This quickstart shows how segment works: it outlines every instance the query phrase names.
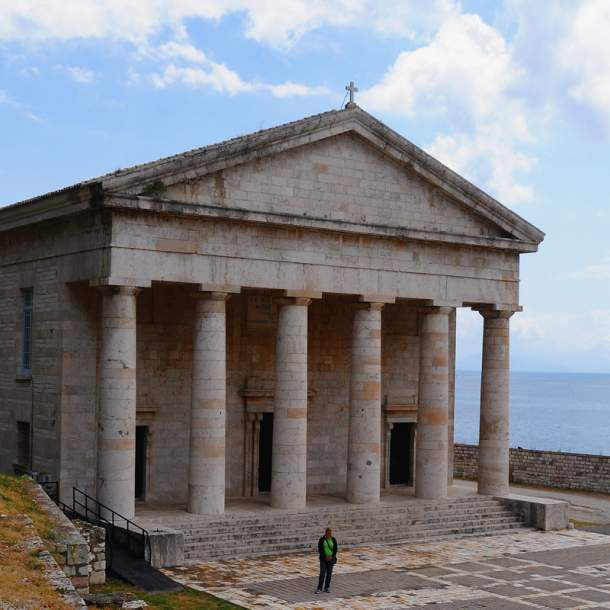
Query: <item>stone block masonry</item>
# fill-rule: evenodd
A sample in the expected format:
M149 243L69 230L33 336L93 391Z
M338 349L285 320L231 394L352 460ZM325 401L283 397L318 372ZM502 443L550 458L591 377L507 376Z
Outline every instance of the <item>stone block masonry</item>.
M52 520L55 538L53 551L62 570L77 591L82 594L88 593L90 584L101 584L105 582L105 532L103 528L80 522L72 523L48 496L38 484L32 487L35 500L41 508Z
M605 493L610 493L610 456L515 448L510 450L510 482L519 484ZM478 445L455 444L454 455L454 477L476 480L478 471Z

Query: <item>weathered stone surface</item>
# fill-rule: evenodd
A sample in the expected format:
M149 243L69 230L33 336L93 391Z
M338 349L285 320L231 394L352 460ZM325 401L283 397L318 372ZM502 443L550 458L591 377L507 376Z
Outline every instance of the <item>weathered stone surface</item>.
M516 448L510 448L510 482L537 486L598 492L603 493L610 493L610 456L585 454ZM478 447L473 445L455 444L455 477L476 480L478 468Z
M449 321L450 309L443 307L425 311L422 319L420 354L420 379L415 484L415 495L420 498L441 499L447 497L448 431L449 384Z
M182 532L166 528L162 530L157 529L149 532L150 549L146 548L146 558L152 566L157 568L179 566L184 563L184 536Z
M568 502L546 498L536 498L529 496L520 496L516 494L511 494L500 498L504 504L508 506L515 512L519 514L528 525L545 531L566 529L568 525Z
M352 343L352 361L350 387L350 406L347 487L347 500L353 503L365 504L378 503L380 496L381 393L381 304L373 303L357 309L354 315Z
M388 474L388 428L392 421L417 425L417 495L443 498L450 477L455 319L456 306L518 309L519 254L535 251L544 234L358 108L351 107L113 174L0 211L0 469L9 470L17 454L16 422L29 422L34 404L34 468L59 476L61 498L70 502L72 486L83 489L128 518L135 513L135 426L147 427L143 499L148 502L187 503L193 512L221 513L226 496L258 495L266 475L263 462L271 463L272 505L287 508L302 508L308 493L348 494L354 502L374 502ZM20 290L34 289L34 345L32 375L19 371L21 338ZM382 313L356 329L352 328L352 305L368 300L385 304ZM194 291L236 292L220 312L190 298ZM273 413L272 457L259 443ZM417 312L424 306L450 308L437 319ZM93 562L105 561L92 546ZM293 298L292 304L279 304L278 297Z
M226 323L225 302L228 296L226 293L206 293L197 294L194 323L191 405L189 471L189 488L188 511L197 514L211 514L224 512L225 490L226 389Z
M481 377L481 405L480 412L478 493L500 496L509 494L509 397L510 375L509 348L509 322L512 312L481 310L484 319L482 372Z
M109 287L103 291L99 394L100 399L98 428L99 432L98 451L97 498L102 503L126 518L133 518L135 510L135 475L136 377L136 296L139 289L128 287Z
M271 480L271 505L276 508L301 508L305 506L307 485L307 403L308 399L307 384L307 340L308 334L307 323L309 299L297 298L283 300L280 305L278 320L275 375L274 410Z

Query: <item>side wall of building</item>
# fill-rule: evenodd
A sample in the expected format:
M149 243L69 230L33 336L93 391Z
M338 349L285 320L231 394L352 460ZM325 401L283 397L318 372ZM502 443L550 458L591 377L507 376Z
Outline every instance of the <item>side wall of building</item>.
M62 396L68 396L84 377L95 375L95 361L85 359L80 349L73 349L73 365L70 371L72 381L64 384L64 368L71 358L63 349L64 341L80 334L81 329L71 327L70 313L71 283L85 278L99 276L104 266L105 258L100 249L107 240L107 225L103 214L95 213L58 221L50 221L0 234L0 470L11 472L20 451L23 455L29 444L33 462L21 466L60 476L60 455L64 450L61 440L73 439L73 452L66 455L77 464L82 459L82 448L86 443L81 428L90 426L89 416L80 412L81 404L75 401L73 413L62 412ZM22 358L24 325L23 302L25 289L32 289L33 300L32 313L31 371L24 371ZM68 430L75 426L80 428L74 435ZM29 438L23 433L29 425ZM62 427L68 432L62 436Z

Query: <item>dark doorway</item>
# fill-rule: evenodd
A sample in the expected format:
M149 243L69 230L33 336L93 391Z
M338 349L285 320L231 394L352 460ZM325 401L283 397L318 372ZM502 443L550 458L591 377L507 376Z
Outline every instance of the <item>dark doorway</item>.
M258 488L259 492L269 492L271 488L272 449L273 437L273 413L264 413L260 425L259 448L259 453Z
M389 481L391 485L412 485L412 460L413 424L405 423L394 423L391 431Z
M136 426L136 444L135 467L135 498L142 500L145 498L146 486L146 466L147 448L148 426Z

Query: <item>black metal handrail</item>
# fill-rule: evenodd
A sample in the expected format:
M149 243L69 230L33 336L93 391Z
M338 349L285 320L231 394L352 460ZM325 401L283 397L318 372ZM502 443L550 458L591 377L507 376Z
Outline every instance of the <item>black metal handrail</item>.
M65 507L74 515L94 524L103 526L110 535L111 540L127 547L134 554L146 558L146 549L150 558L150 540L148 531L129 519L125 517L78 488L72 488L72 507Z

